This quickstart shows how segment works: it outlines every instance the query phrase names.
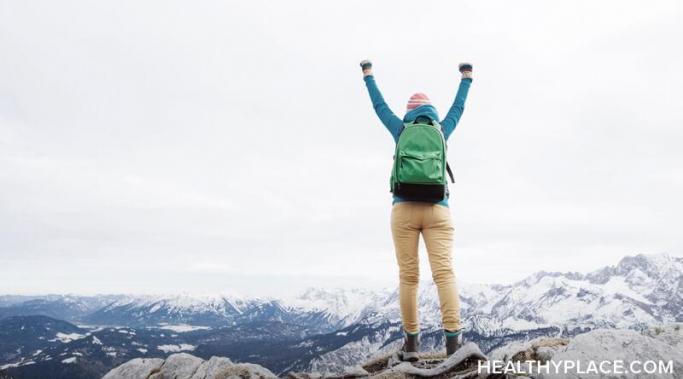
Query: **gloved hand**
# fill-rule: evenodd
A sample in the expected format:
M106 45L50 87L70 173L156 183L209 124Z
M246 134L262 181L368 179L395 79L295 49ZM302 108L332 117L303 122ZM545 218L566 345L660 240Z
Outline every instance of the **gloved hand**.
M365 76L372 75L372 64L370 60L364 60L360 62L360 65L362 69L364 77Z
M459 66L459 71L460 71L462 75L462 79L463 79L467 78L472 79L472 72L473 68L472 64L468 63L460 63Z

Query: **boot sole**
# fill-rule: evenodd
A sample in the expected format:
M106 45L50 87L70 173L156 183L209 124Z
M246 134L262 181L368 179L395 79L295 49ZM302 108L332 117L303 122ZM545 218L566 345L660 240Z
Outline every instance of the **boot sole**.
M418 353L416 352L405 352L405 350L402 354L402 360L405 361L411 362L415 362L419 360Z

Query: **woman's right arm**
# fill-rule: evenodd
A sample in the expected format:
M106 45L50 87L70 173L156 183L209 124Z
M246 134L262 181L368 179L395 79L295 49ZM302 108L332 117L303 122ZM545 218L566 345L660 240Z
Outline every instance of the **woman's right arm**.
M372 73L371 65L368 66L369 62L363 61L360 66L363 67L364 79L374 109L377 115L390 133L391 133L395 141L398 141L398 138L403 127L403 121L394 114L386 103L378 87L377 86Z

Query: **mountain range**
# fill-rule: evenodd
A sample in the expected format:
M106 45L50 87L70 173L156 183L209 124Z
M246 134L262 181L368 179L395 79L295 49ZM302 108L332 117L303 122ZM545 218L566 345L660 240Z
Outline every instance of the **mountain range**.
M345 367L395 348L400 344L401 332L397 290L332 289L312 288L291 299L249 298L233 295L201 296L181 295L159 296L106 295L90 296L64 295L31 296L0 295L0 371L17 378L47 377L64 378L97 378L113 367L135 357L164 357L173 352L186 351L206 359L213 355L229 357L233 360L258 363L278 374L294 371L341 371ZM683 320L683 258L662 254L624 257L618 264L587 273L539 272L510 285L460 284L461 312L467 338L478 343L485 353L507 343L543 336L573 335L597 328L642 329L649 326ZM442 345L439 304L433 283L420 283L419 306L423 350L439 350Z

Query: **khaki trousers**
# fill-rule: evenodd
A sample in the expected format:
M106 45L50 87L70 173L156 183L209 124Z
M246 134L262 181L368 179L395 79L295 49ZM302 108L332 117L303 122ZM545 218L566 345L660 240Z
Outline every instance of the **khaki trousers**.
M400 283L399 288L400 304L403 327L407 333L419 333L417 292L419 279L418 243L420 234L422 234L427 251L433 279L437 287L441 312L443 328L453 331L460 329L460 311L458 291L452 265L451 253L454 230L451 219L449 207L423 202L398 202L393 206L391 216L391 226L396 256L399 268L399 275Z

